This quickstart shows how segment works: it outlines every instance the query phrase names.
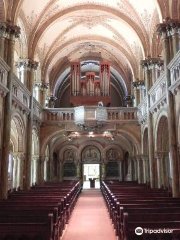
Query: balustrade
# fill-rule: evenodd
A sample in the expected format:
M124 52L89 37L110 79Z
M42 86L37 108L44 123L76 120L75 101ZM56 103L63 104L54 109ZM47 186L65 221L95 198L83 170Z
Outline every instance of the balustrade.
M180 49L175 56L169 64L168 67L169 71L170 69L171 80L171 84L170 89L173 94L176 94L180 89Z

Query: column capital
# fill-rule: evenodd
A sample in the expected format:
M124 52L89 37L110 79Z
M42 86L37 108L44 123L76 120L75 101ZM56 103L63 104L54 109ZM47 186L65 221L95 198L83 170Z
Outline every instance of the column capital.
M145 84L144 80L135 79L137 80L133 82L132 85L134 88L137 88L141 86L145 86Z
M146 70L150 70L157 67L159 68L164 65L164 61L159 58L160 57L156 58L147 57L146 59L141 61L141 63L142 67Z
M155 154L155 158L160 159L161 159L166 155L167 155L168 152L166 151L156 151Z
M163 38L165 38L169 36L169 35L173 36L173 35L178 33L180 28L180 23L179 19L176 19L166 18L164 22L157 25L157 34L161 36Z
M142 155L142 160L144 161L148 161L149 159L149 155Z
M1 22L3 23L0 23L0 32L1 36L6 37L7 35L7 24L5 22Z
M131 107L133 104L134 96L132 95L128 95L124 97L124 101L126 102L127 107Z
M49 99L49 106L47 107L51 108L54 108L55 102L57 99L55 96L51 95L50 95L48 99Z
M8 22L4 22L0 23L0 29L1 35L2 33L5 37L15 39L13 38L18 38L20 35L20 27L16 25L13 25L11 21L6 21Z
M142 161L142 155L140 154L138 155L135 156L135 157L137 161Z
M16 63L16 67L18 68L22 68L21 67L25 70L30 70L32 69L37 70L37 68L39 64L39 63L33 60L27 59L20 59L19 62Z
M176 35L174 34L179 34L180 26L180 20L178 19L169 19L168 24L169 22L169 34L172 36Z
M16 39L14 38L19 38L20 34L20 27L19 27L15 25L8 24L7 28L7 32L9 36L9 38Z
M35 82L34 85L38 87L40 90L44 91L49 88L49 83L39 82Z

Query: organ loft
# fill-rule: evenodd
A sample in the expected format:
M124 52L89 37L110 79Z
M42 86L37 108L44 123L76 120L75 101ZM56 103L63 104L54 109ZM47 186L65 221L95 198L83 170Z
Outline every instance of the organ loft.
M71 63L71 102L73 106L88 105L97 105L99 101L103 102L105 106L109 105L111 100L110 83L110 64L107 62L100 62L99 71L98 77L97 75L96 77L95 72L86 72L85 76L82 79L81 72L81 66L80 62L75 62L77 63Z

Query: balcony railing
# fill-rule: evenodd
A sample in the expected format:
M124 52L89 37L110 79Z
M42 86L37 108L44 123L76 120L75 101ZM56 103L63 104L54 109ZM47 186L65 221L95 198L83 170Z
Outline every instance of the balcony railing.
M176 94L180 89L180 49L175 56L169 64L168 67L169 71L170 69L171 81L171 85L169 89L171 90L173 94Z
M150 110L152 113L156 111L157 111L157 109L164 105L166 102L166 83L165 74L163 73L157 80L148 93L149 93L150 97Z
M1 59L3 58L0 58L0 95L1 93L4 97L6 95L8 91L7 86L7 78L9 70L9 68L7 64Z
M24 85L17 77L17 76L14 75L13 78L13 103L21 109L27 113L31 112L30 111L30 100L31 94L30 92Z
M62 108L52 109L48 108L50 109L44 109L43 114L43 121L46 122L62 122L66 123L67 122L74 122L74 109L72 108L68 108L64 109ZM108 115L108 119L107 122L116 122L118 123L124 121L131 121L136 122L138 121L137 116L137 108L122 108L124 107L118 108L107 108ZM92 109L95 109L97 107L92 107Z

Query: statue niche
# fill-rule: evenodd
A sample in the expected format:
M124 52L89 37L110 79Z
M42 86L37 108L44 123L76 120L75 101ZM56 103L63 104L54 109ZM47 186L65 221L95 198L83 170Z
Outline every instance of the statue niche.
M100 152L96 147L92 146L89 146L85 148L82 153L82 162L99 162L100 160Z

